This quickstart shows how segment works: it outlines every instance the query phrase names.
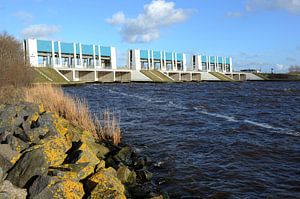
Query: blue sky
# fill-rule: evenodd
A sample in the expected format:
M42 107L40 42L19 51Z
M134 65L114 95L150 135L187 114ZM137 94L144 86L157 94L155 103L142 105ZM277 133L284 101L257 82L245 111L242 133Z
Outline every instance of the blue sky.
M111 45L118 48L118 65L124 65L126 51L131 48L151 49L184 52L188 54L195 53L223 56L232 56L234 60L234 66L236 70L243 68L260 68L268 73L272 67L277 72L285 72L290 65L300 65L300 0L185 0L125 0L121 1L113 0L108 1L94 0L77 1L73 0L54 0L50 1L44 0L0 0L0 31L6 31L20 39L31 37L53 39L69 42L93 43L103 45Z

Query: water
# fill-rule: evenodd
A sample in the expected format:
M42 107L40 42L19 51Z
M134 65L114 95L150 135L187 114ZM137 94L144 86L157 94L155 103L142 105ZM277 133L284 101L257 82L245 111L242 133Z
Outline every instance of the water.
M68 92L87 99L93 112L102 111L107 108L119 115L123 134L123 141L133 145L157 162L164 162L163 168L156 170L156 180L164 178L166 182L160 185L170 193L171 198L205 198L213 196L233 198L300 198L300 82L247 82L245 83L199 83L163 84L93 84L76 87L69 87L64 89Z

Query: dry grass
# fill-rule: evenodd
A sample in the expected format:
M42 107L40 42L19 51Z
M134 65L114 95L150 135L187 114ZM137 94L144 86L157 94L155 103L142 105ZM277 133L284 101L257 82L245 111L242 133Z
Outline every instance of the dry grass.
M25 89L25 100L31 102L38 104L42 103L44 105L45 109L56 113L60 116L70 121L74 124L79 126L88 131L92 133L95 138L102 140L108 140L112 141L116 146L120 141L121 135L119 126L117 121L114 115L106 111L98 117L95 116L90 113L87 102L78 98L70 96L64 93L61 88L49 85L39 85Z
M23 99L23 95L22 88L18 88L11 85L8 85L4 86L0 86L0 104L15 103L19 102Z

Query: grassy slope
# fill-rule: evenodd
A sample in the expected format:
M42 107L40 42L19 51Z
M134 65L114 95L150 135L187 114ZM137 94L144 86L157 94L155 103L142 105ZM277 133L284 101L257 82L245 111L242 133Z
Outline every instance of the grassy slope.
M43 67L37 68L37 67L32 69L35 77L34 80L35 83L51 83L64 84L68 83L61 75L57 73L57 71L52 68L45 67L41 68ZM48 79L44 76L46 76L50 79Z

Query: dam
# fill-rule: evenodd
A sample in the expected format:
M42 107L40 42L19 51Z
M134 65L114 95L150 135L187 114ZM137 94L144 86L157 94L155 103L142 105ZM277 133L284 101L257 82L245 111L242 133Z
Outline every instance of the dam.
M50 40L26 39L23 43L27 62L33 67L48 67L52 68L68 82L147 82L173 82L231 81L263 80L262 78L252 73L242 72L234 72L232 57L208 56L195 54L190 56L190 67L187 66L187 56L185 53L161 51L133 49L128 50L127 57L127 63L126 67L117 67L117 48L110 46L104 46L96 44L84 44L73 42L65 42Z

